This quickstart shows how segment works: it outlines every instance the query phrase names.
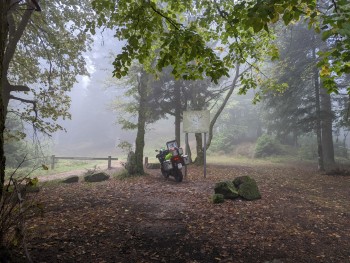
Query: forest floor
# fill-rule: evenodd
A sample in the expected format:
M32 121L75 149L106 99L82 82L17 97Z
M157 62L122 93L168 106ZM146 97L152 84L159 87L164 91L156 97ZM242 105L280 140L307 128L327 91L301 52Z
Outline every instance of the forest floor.
M190 165L187 176L182 183L175 182L172 178L166 179L162 178L159 170L146 170L147 176L121 180L113 177L106 181L98 183L79 182L74 184L44 184L34 199L43 205L44 213L42 217L32 215L27 224L28 228L27 243L33 262L158 262L275 262L350 262L350 176L333 176L317 173L316 167L296 165L243 166L235 165L208 165L207 176L203 179L203 168ZM247 174L256 180L263 198L255 201L227 200L221 204L212 204L211 199L215 183ZM25 262L23 255L18 255L17 262Z

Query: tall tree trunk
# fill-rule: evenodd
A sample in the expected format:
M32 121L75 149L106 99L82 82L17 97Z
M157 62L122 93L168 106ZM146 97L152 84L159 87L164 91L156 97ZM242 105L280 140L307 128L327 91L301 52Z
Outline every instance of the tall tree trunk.
M318 170L320 171L324 171L324 161L322 145L322 139L321 122L321 118L320 97L320 86L319 73L316 63L317 65L316 48L316 35L314 35L313 38L313 45L312 52L313 64L314 70L313 68L314 80L315 97L316 117L316 134L317 138L318 156Z
M322 145L324 161L325 167L329 169L334 167L335 163L334 155L333 134L332 118L333 118L331 102L331 98L330 94L328 94L324 88L321 88L320 93L321 97L322 127Z
M316 134L317 138L318 154L318 170L320 171L324 171L324 162L322 144L321 122L320 98L320 90L319 73L316 64L316 51L314 47L313 49L313 56L315 64L314 67L314 82L315 96L316 116Z
M180 128L181 122L181 111L182 107L181 102L181 89L180 85L176 83L174 89L175 95L174 93L175 103L175 139L180 147L181 144L181 126Z
M196 143L197 156L195 160L195 164L198 165L203 165L204 163L204 157L203 146L202 137L202 133L195 133Z
M7 108L5 107L6 103L4 98L5 94L5 88L3 84L4 82L4 68L3 63L5 55L5 52L8 34L7 9L8 11L10 1L4 0L6 1L0 1L0 199L2 198L5 175L5 168L6 160L4 150L4 135L6 115Z
M140 98L138 113L138 122L137 135L135 145L135 160L136 164L135 171L136 174L144 174L143 159L143 152L145 144L145 129L147 114L147 85L148 83L147 78L148 78L146 73L142 71L142 75L139 79L138 87L138 91Z

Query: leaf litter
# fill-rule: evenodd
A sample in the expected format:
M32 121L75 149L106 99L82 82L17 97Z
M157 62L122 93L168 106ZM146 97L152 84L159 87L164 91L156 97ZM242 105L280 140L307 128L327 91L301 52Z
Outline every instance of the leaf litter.
M112 179L99 183L60 184L51 186L44 186L37 197L44 207L44 217L31 217L27 223L29 227L27 240L33 262L209 262L316 262L350 262L350 177L333 177L318 173L313 166L263 166L209 165L207 169L207 178L203 177L203 168L192 165L188 167L188 174L180 184L171 179L164 179L158 170L146 170L147 176L123 180ZM219 181L229 180L242 175L248 175L256 180L263 198L252 202L240 200L226 200L221 204L212 204L211 199L215 183ZM24 256L19 253L18 262L25 262Z

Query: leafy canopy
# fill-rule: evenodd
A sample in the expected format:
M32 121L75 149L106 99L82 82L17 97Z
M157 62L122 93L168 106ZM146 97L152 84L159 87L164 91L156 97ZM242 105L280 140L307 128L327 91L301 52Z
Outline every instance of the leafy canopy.
M349 38L350 32L349 5L346 0L332 1L300 0L276 0L254 1L205 0L199 1L175 0L139 0L133 1L121 0L116 2L111 0L100 1L96 0L91 3L98 16L97 21L91 21L88 25L92 33L98 25L116 29L116 37L126 43L122 51L116 58L114 62L114 76L118 78L126 75L132 60L136 59L150 68L154 68L159 71L169 65L173 66L174 77L186 79L199 79L206 75L216 82L220 77L228 75L229 69L243 63L251 64L253 69L259 69L258 62L268 57L272 59L278 58L277 49L270 46L269 39L272 24L282 20L287 25L302 18L307 19L309 26L314 28L317 32L323 31L324 40L333 45L332 51L320 53L321 58L319 65L322 69L324 81L330 92L337 92L336 85L337 78L350 71L349 60ZM243 93L247 89L256 86L256 82L252 76L252 72L247 72L243 77Z
M79 75L88 75L84 54L89 48L90 39L84 30L87 20L92 20L93 11L87 3L83 4L79 1L73 0L63 4L56 1L46 1L40 2L41 11L32 13L27 25L16 46L16 51L12 57L7 58L11 61L6 75L11 85L24 85L28 87L26 94L20 93L15 93L10 97L13 101L10 105L10 111L18 115L21 119L34 125L39 130L47 133L51 133L63 127L53 122L60 118L70 118L69 108L70 104L70 98L68 93L76 82ZM10 28L18 29L26 11L26 7L21 5L23 1L17 1L8 11L8 16L12 18ZM9 30L9 41L6 51L10 50L14 36L20 30Z

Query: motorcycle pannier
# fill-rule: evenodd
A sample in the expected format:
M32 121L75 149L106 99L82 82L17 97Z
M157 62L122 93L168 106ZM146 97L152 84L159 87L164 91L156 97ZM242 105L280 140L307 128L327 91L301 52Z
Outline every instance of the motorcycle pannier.
M172 167L173 169L172 164L170 160L166 160L168 161L164 161L163 164L163 169L166 171L168 171L172 169Z
M186 165L190 164L190 160L188 156L189 155L184 155L183 158L185 165Z

